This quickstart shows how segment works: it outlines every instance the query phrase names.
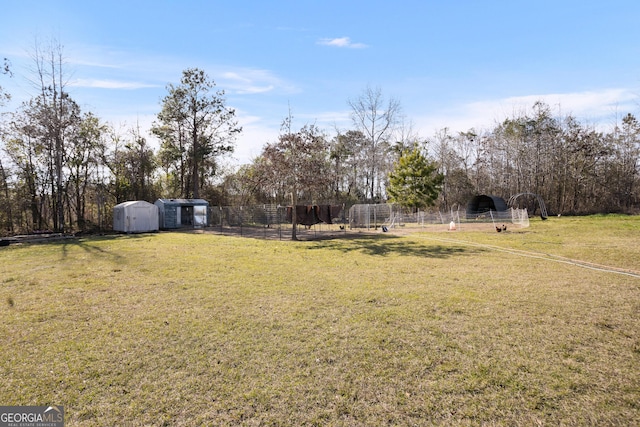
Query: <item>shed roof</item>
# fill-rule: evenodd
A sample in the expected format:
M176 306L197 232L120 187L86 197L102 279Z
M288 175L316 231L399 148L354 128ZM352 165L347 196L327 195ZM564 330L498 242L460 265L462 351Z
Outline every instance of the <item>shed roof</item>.
M146 201L126 201L116 205L115 207L126 207L134 205L153 205L153 204Z
M183 198L171 199L161 199L163 198L156 200L156 204L158 202L165 204L184 205L206 205L210 204L206 200L202 199L187 199Z

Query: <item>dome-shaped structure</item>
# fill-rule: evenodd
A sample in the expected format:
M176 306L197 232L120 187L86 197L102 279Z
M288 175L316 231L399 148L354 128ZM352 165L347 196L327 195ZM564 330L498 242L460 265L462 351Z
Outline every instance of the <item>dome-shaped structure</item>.
M540 213L541 219L546 220L548 217L546 206L541 196L533 193L525 192L511 196L508 202L508 205L516 209L516 202L521 196L530 197L534 197L537 201L540 209ZM535 208L534 210L531 212L535 212Z
M473 217L491 211L503 212L508 210L507 204L501 197L489 195L479 195L472 198L467 205L466 211L467 217Z

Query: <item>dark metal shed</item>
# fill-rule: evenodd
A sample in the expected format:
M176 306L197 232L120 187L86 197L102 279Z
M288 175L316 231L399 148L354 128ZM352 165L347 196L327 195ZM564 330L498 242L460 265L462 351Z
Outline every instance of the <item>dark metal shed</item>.
M209 204L206 200L200 199L158 199L154 204L158 207L159 213L159 228L164 229L193 228L202 228L209 225Z

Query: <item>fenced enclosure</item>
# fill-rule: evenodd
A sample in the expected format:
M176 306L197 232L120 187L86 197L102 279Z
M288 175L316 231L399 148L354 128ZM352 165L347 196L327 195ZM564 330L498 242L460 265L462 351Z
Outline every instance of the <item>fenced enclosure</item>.
M463 210L458 209L447 212L414 210L406 208L393 204L357 204L350 207L348 214L349 228L379 229L377 228L392 229L397 227L414 228L421 228L438 230L447 229L490 229L499 227L503 229L509 224L521 228L529 226L529 217L526 209L520 209L510 208L504 211L490 211L470 214Z
M281 205L263 204L264 205L241 206L212 206L210 210L210 219L209 228L213 231L250 237L274 239L285 239L290 238L292 230L290 207ZM346 213L344 205L333 206L334 209L324 210L325 214L320 215L323 219L318 222L301 220L299 215L298 219L297 234L299 238L308 239L345 233L348 229ZM316 205L304 206L309 209L310 215L318 206Z
M348 208L344 205L331 207L329 217L320 215L325 219L308 223L298 215L297 236L302 239L310 239L337 236L352 231L410 231L487 230L515 227L521 228L530 226L527 210L510 208L505 211L490 211L474 214L470 214L460 209L447 212L412 210L393 204L357 204ZM290 239L292 229L290 206L265 204L247 206L211 206L209 213L209 230L221 233L268 239ZM312 208L319 208L310 205L303 208L301 212L312 212Z

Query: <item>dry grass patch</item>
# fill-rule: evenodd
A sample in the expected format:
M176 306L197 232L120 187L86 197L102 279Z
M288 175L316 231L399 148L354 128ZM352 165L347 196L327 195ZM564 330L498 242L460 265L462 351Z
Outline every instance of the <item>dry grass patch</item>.
M267 241L201 234L171 233L95 238L38 245L11 246L0 251L1 320L0 401L8 405L64 404L68 425L482 425L628 425L640 418L640 279L512 254L463 242L480 243L507 248L545 251L606 264L615 259L617 267L634 267L623 252L636 251L640 238L639 219L630 219L632 226L600 244L617 253L592 251L599 229L618 229L618 219L591 217L535 223L520 233L448 233L463 243L444 242L427 233L404 236L382 235L310 242Z

